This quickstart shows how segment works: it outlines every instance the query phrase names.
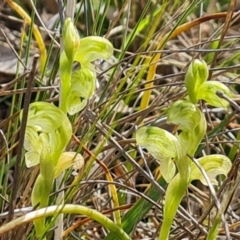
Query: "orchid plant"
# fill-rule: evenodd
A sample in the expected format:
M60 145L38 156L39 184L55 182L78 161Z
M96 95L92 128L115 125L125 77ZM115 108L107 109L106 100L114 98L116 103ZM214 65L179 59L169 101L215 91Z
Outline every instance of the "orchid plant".
M40 172L37 178L33 189L31 198L33 206L37 206L40 208L47 207L54 181L61 172L70 167L81 168L84 163L83 157L79 154L74 152L64 152L70 140L73 132L71 123L66 114L72 115L82 110L86 105L89 98L94 94L96 78L96 73L94 68L92 62L99 58L108 59L113 53L113 46L109 41L101 37L92 36L81 39L71 19L66 18L63 29L63 43L64 47L60 57L60 99L59 108L50 103L44 102L35 102L30 105L24 145L26 151L25 156L25 160L27 167L32 167L39 164ZM37 237L42 237L45 231L45 219L41 218L34 221ZM80 66L79 70L73 71L73 65L76 61Z
M216 107L227 107L229 103L225 100L216 95L216 91L221 91L230 98L232 94L228 87L221 83L216 81L207 81L208 77L208 68L206 63L202 60L197 59L192 61L187 71L185 78L185 85L187 89L188 95L187 99L174 102L169 108L167 114L167 122L178 125L178 132L174 134L160 128L149 126L145 126L138 129L136 133L136 140L137 144L147 149L150 154L160 163L160 168L162 176L168 184L165 199L163 221L160 232L159 240L168 240L170 231L174 217L181 202L187 191L189 184L194 180L200 180L203 184L208 185L208 180L214 185L218 183L216 180L216 176L221 174L226 175L230 170L232 165L230 159L224 155L216 154L202 157L196 160L200 166L202 170L206 172L208 179L204 177L200 169L192 160L207 130L207 126L205 117L198 105L199 100L204 100L209 104ZM217 231L212 231L212 236L208 239L213 239Z

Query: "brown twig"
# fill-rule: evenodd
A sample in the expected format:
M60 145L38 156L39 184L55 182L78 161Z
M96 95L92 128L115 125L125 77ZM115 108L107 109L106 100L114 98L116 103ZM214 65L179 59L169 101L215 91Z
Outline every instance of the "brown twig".
M27 88L23 109L22 118L19 136L19 141L17 153L15 169L14 174L14 178L13 183L14 181L12 192L11 199L9 207L9 211L8 220L9 222L13 217L13 215L16 204L16 199L19 188L20 181L21 177L21 172L20 174L22 156L24 140L25 136L26 126L27 126L28 112L31 99L32 89L34 82L37 65L37 61L40 55L36 54L33 59L32 68L31 73L30 71L29 79L27 84Z

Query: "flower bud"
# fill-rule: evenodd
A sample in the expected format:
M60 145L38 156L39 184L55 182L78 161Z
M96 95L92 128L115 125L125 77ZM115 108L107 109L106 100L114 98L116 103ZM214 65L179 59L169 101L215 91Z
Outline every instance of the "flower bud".
M72 62L73 62L75 51L79 48L80 44L80 38L78 33L71 19L69 18L67 18L64 24L63 31L63 36L64 50L69 61Z
M197 95L198 95L198 91L203 83L207 80L208 76L208 68L206 62L203 60L196 59L194 60L193 60L189 67L185 76L185 83L188 93L189 97L191 102L195 104L198 100Z

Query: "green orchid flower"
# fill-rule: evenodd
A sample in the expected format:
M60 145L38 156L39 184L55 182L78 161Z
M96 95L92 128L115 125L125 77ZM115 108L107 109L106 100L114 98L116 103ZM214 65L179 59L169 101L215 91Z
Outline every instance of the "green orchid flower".
M180 100L173 103L169 108L167 114L167 122L178 125L178 131L175 136L165 130L154 127L143 127L137 130L136 135L136 140L137 144L147 149L154 158L159 161L161 173L165 181L169 183L166 191L165 200L163 220L159 237L160 240L168 240L169 234L174 217L181 202L187 191L189 184L194 180L199 180L206 185L206 181L202 173L192 160L187 156L194 156L195 153L207 130L207 125L205 117L201 110L196 105L199 100L204 100L209 104L213 106L220 106L224 107L228 106L228 102L220 98L216 95L216 91L221 91L231 98L231 93L229 89L221 83L213 81L207 81L208 73L207 64L201 60L195 60L190 64L185 77L185 83L188 93L189 100ZM197 159L199 165L203 168L212 184L217 184L216 176L221 175L227 175L232 165L230 159L222 155L210 155Z
M71 19L67 18L64 24L63 31L63 42L64 48L60 57L60 95L59 108L50 103L40 102L33 103L30 105L25 137L24 146L26 151L25 156L25 161L28 168L39 164L40 168L40 172L33 187L31 200L33 206L37 206L41 208L48 206L48 202L54 181L59 175L59 174L71 166L75 169L80 169L84 163L83 157L79 154L64 151L71 138L72 134L72 127L66 113L72 115L82 110L86 105L88 100L94 94L96 81L96 72L94 68L93 61L100 58L108 59L113 53L113 45L107 40L100 37L88 37L81 39ZM45 230L45 218L34 221L37 237L41 238ZM79 63L80 69L73 71L73 65L75 62Z
M231 98L232 96L230 89L225 85L217 81L207 81L208 75L208 71L207 64L202 60L194 59L196 60L193 60L189 67L185 76L185 83L188 93L190 101L194 104L195 104L200 100L204 100L211 105L217 107L226 107L230 104L227 101L217 96L216 93L217 91L221 91L226 95Z
M78 34L70 19L65 20L63 35L64 49L60 58L60 72L61 84L60 103L60 107L64 112L68 112L71 116L72 115L82 110L86 105L88 100L93 94L95 89L96 79L96 72L94 67L93 62L98 59L108 59L112 56L113 52L113 46L108 40L101 37L91 36L80 39ZM80 65L80 69L72 73L72 66L74 62L78 62Z

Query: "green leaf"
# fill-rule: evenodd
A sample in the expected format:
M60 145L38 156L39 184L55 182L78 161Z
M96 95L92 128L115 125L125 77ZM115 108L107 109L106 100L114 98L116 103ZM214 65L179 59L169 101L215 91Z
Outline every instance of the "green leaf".
M135 27L134 31L130 31L126 39L126 41L124 41L124 48L125 48L131 44L133 43L133 42L140 33L145 29L147 29L148 25L150 25L153 18L154 17L156 17L162 10L161 6L160 8L158 8L154 9L151 15L149 15L142 19L139 19L139 21L137 25Z
M149 211L152 208L153 204L144 198L139 198L133 205L124 215L122 219L122 228L126 233L130 234L141 220L146 217L146 215ZM156 202L162 198L162 194L155 186L151 186L151 188L147 190L144 194L150 199ZM157 180L157 183L164 188L166 187L166 183L162 177L161 178ZM113 233L109 233L105 240L115 240L116 238Z
M180 145L176 137L170 133L162 129L155 127L143 127L138 129L136 133L136 138L137 144L141 146L146 148L149 152L155 159L159 160L160 164L161 173L166 182L170 182L175 175L176 169L174 161L178 159L182 153Z
M231 98L232 95L230 90L228 87L221 83L217 81L207 81L201 86L198 92L197 98L200 99L204 100L211 105L217 107L227 107L229 104L229 102L217 96L216 93L218 90L223 92L226 95Z
M198 91L201 85L207 80L208 76L208 68L206 62L203 60L202 60L197 59L193 60L189 67L185 76L185 85L187 89L189 97L192 103L196 104L198 100L197 97Z
M218 183L215 178L219 175L227 175L231 168L232 164L229 158L223 155L217 154L213 155L211 155L202 157L197 160L202 167L206 172L212 184L216 185ZM191 181L196 180L200 180L203 184L207 185L207 183L201 172L197 166L192 161L191 168Z

